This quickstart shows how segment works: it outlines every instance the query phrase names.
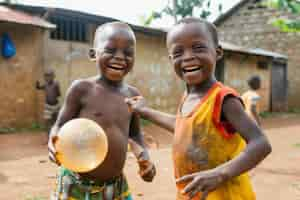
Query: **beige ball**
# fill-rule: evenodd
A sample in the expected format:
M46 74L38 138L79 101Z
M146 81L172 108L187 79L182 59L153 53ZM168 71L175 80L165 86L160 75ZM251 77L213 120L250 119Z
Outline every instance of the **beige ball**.
M78 118L69 121L62 126L59 131L57 140L55 143L55 147L57 151L56 157L59 162L66 168L72 171L82 173L91 171L99 166L104 160L107 154L108 150L108 144L107 137L103 129L95 122L91 120L83 118Z

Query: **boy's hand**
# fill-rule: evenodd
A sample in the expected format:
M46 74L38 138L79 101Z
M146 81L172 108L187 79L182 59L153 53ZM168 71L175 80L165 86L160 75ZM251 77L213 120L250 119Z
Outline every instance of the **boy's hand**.
M132 112L137 112L137 113L141 112L142 109L146 107L146 103L144 98L141 96L134 96L136 97L127 98L125 99L125 103L127 103L129 107L129 110Z
M56 141L58 138L57 136L53 136L49 138L48 145L48 155L50 160L58 165L60 165L59 161L56 158L56 153L57 153L54 145Z
M154 165L151 161L142 159L140 159L138 160L139 168L139 173L143 180L147 182L152 182L152 181L156 174L156 170Z
M219 170L212 169L214 170L210 170L191 174L182 177L176 180L177 185L178 184L183 183L188 181L190 183L186 185L186 187L181 191L184 195L185 194L189 195L190 198L193 198L197 193L201 192L201 200L205 200L209 193L210 192L215 190L221 184L226 181L226 176Z
M36 88L40 88L40 82L38 81L36 81Z

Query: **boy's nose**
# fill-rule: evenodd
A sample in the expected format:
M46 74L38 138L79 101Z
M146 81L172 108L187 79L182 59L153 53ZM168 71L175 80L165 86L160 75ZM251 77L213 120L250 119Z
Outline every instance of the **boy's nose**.
M189 61L194 59L195 57L195 56L191 51L187 50L186 52L185 50L183 57L183 61Z
M116 52L114 56L116 59L125 59L125 56L123 52L119 50L117 51Z

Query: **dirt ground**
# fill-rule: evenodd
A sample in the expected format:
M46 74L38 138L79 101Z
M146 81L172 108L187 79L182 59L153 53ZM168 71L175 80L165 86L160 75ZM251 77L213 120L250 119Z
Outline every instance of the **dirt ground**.
M48 199L49 193L54 183L56 166L48 161L46 147L44 144L44 135L40 133L20 133L18 134L8 134L0 135L0 199L13 200L44 200ZM300 170L299 166L300 144L300 117L295 115L283 115L270 119L264 120L263 125L266 133L270 140L273 147L273 152L265 161L250 173L255 190L257 194L257 199L292 200L300 200ZM151 156L156 164L158 173L154 182L149 184L142 181L137 174L137 166L134 157L128 153L128 159L126 164L125 171L130 183L131 190L136 200L175 200L175 191L171 158L171 152L170 145L172 142L172 135L155 126L150 125L144 128L147 135L147 141L152 141L151 148Z

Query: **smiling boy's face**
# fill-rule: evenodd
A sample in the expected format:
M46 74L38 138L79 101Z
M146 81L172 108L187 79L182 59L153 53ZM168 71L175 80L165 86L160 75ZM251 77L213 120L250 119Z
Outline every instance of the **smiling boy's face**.
M200 84L206 80L214 76L214 71L217 60L222 56L222 51L213 40L212 35L204 24L195 22L191 23L185 24L180 24L175 26L168 35L167 42L168 49L171 61L178 76L182 78L188 85L195 85Z
M121 81L128 73L132 68L134 63L135 57L135 38L132 32L128 28L123 26L119 24L115 24L113 25L109 25L102 30L101 32L96 35L98 41L96 48L96 59L97 65L100 70L102 75L109 80L114 81Z

